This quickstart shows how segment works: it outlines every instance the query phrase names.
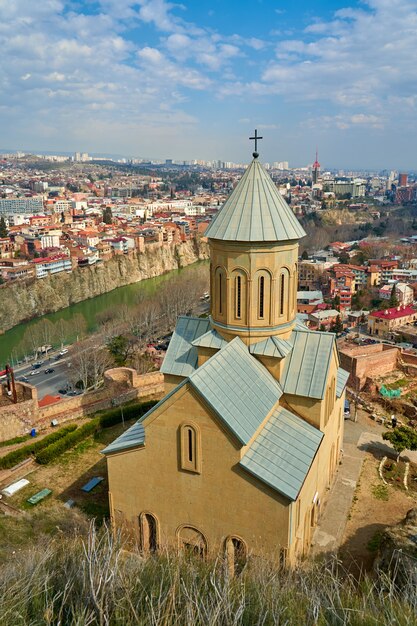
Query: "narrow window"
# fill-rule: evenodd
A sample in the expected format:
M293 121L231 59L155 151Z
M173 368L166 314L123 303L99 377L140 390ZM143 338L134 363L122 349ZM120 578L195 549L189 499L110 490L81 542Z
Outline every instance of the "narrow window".
M236 280L236 317L240 319L241 317L241 277L237 275Z
M281 273L280 282L280 315L284 315L284 304L285 284L285 275Z
M219 286L219 312L221 315L223 311L222 292L222 288L223 290L222 284L222 280L223 278L221 273L219 273L219 282L218 280Z
M190 463L193 463L194 453L194 449L193 432L191 428L188 428L188 459Z
M259 318L262 319L264 318L264 293L265 279L263 275L259 279Z
M200 432L198 428L188 424L186 424L180 427L179 432L180 460L180 469L195 473L201 473L201 449Z

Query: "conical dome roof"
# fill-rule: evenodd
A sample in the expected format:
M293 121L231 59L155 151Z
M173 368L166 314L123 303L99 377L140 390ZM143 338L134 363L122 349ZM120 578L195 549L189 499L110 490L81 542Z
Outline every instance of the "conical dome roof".
M206 231L205 236L211 239L228 241L255 242L267 242L296 240L304 237L306 233L292 211L259 161L255 157L247 170Z

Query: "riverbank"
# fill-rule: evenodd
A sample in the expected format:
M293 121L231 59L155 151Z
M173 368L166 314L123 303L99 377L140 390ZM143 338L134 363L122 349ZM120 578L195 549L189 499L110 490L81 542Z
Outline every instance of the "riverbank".
M162 275L172 270L179 269L208 258L208 245L200 240L191 240L186 242L172 246L153 244L146 246L145 252L139 255L135 250L126 255L120 255L98 265L76 269L70 274L62 273L29 283L17 283L0 288L0 332L4 332L26 321L67 308L72 305L112 291L120 287Z

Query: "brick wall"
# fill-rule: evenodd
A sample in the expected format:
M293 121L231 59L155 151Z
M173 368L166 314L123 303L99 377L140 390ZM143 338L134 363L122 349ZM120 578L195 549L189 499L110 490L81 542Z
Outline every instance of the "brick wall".
M398 348L380 344L375 344L363 347L351 348L345 352L340 348L339 353L342 368L350 372L348 382L348 386L354 389L358 390L362 389L366 382L367 378L372 379L389 373L396 369L397 367L400 350Z
M115 368L105 373L105 383L104 388L77 396L65 398L54 404L41 408L38 405L36 390L28 385L24 385L26 395L32 395L31 399L0 408L0 442L28 433L34 427L41 429L50 425L51 421L55 419L60 423L85 416L132 400L141 399L145 401L153 399L159 400L164 394L163 374L156 372L140 375L129 368Z

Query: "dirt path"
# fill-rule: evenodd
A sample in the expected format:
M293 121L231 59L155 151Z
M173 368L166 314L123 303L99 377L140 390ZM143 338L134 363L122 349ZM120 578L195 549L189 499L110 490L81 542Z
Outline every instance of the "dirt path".
M388 526L396 524L402 520L409 509L417 505L417 498L396 487L390 485L384 486L378 474L378 466L383 454L375 451L366 454L357 488L354 496L353 503L340 550L342 559L349 569L358 570L362 569L369 570L376 555L378 544L378 533Z

